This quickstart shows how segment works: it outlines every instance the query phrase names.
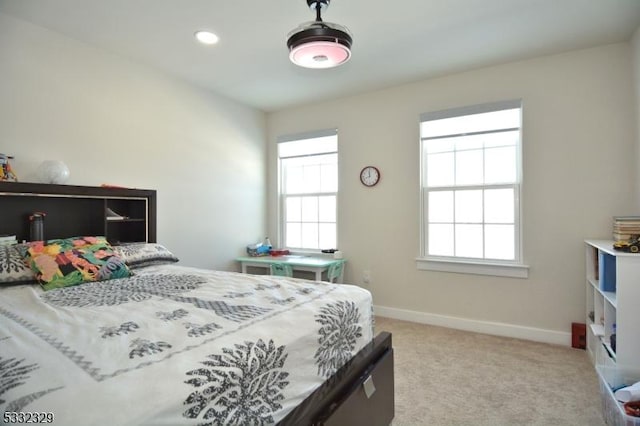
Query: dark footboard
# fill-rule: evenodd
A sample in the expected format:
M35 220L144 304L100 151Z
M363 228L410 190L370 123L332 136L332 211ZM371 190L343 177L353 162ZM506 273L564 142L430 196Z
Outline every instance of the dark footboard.
M283 419L278 425L318 425L337 426L341 425L358 426L384 426L389 425L394 416L394 382L392 336L387 332L381 332L352 359Z

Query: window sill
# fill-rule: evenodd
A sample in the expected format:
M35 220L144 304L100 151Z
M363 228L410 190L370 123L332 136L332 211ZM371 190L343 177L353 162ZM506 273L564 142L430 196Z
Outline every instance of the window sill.
M528 278L529 266L524 264L504 263L485 263L446 259L424 258L417 258L416 262L418 270L424 270L459 273L483 275L519 278Z
M334 255L331 253L323 253L319 250L315 250L293 249L289 249L291 255L301 256L305 256L323 258L334 258Z

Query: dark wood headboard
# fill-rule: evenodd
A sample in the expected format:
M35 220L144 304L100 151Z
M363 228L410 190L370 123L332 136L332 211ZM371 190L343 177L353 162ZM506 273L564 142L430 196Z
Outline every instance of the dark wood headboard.
M29 217L35 212L43 212L47 215L44 220L44 239L65 238L76 236L105 236L113 245L128 242L156 242L156 190L150 190L29 183L9 182L0 182L0 235L5 234L16 235L18 241L30 240L30 224ZM121 216L107 219L107 208Z

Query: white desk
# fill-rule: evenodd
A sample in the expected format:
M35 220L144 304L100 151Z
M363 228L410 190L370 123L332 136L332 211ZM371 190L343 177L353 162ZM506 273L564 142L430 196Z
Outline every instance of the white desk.
M343 259L337 259L318 257L295 255L285 255L283 256L242 256L235 259L241 263L242 273L247 273L247 267L260 267L269 269L271 264L280 263L291 265L293 270L306 271L315 273L315 280L322 281L322 273L327 270L333 264L346 261ZM344 269L336 281L342 283L343 281Z

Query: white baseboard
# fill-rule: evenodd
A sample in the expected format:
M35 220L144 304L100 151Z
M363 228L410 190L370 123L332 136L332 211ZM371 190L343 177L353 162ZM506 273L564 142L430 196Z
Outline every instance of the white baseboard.
M571 346L571 334L569 333L515 325L510 324L468 319L421 312L380 306L374 306L374 313L379 316L419 323L445 327L480 333L528 340L567 346Z

